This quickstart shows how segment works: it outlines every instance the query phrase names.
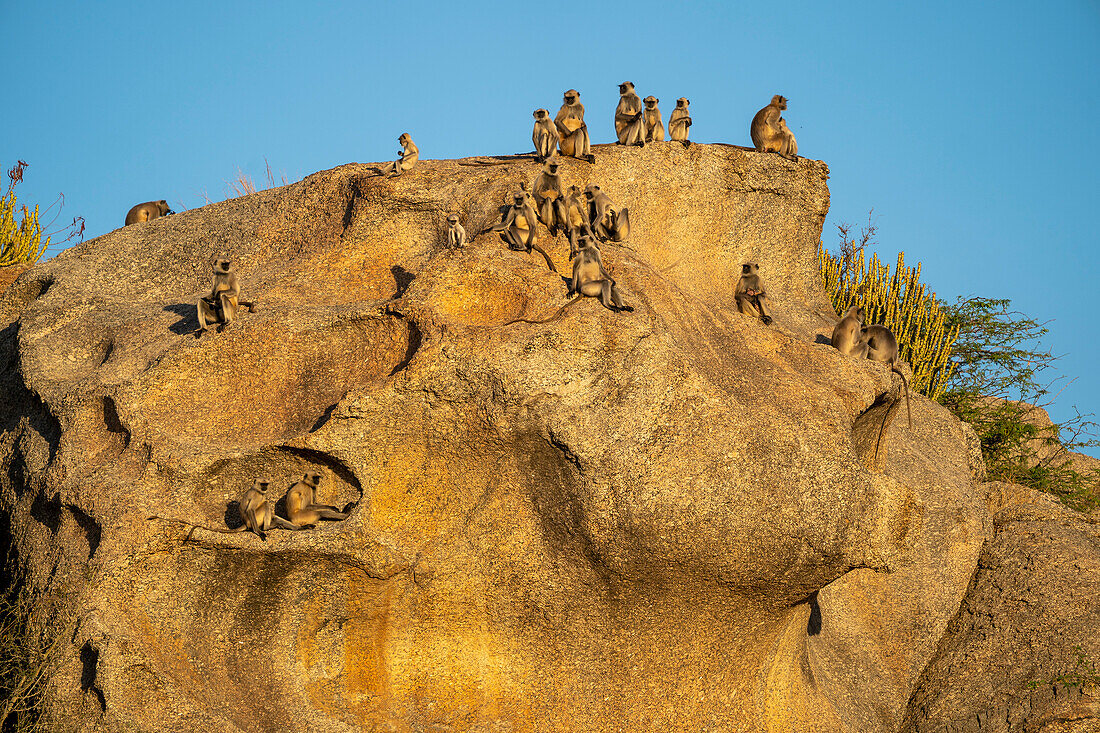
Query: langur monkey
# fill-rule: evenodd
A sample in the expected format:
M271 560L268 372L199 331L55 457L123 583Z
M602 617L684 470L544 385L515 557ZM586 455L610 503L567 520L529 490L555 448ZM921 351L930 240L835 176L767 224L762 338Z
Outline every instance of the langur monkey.
M780 95L775 95L769 105L761 109L753 118L750 129L750 135L754 146L757 152L775 152L786 159L794 161L797 157L797 145L794 141L794 137L781 116L781 112L787 109L787 99Z
M578 238L583 235L594 237L587 214L587 202L578 186L571 185L565 199L566 229L570 244L570 260L574 257L578 247Z
M199 327L197 335L201 336L208 328L208 321L219 324L219 331L236 320L240 305L244 306L251 312L255 312L255 301L239 301L240 287L236 274L231 270L231 260L219 259L213 263L213 275L210 295L198 298L197 305Z
M646 134L643 116L643 106L640 98L634 91L634 86L632 82L624 82L619 85L620 99L615 112L615 126L618 144L644 146Z
M239 513L244 522L241 526L233 529L216 528L192 523L177 519L154 516L147 517L181 524L191 527L183 542L189 541L196 528L224 534L232 534L249 531L266 541L265 533L273 528L277 528L296 531L299 527L274 514L274 504L267 501L267 492L271 482L265 478L257 478L252 485L242 496L239 502Z
M170 208L165 200L151 201L139 204L131 208L128 212L125 218L125 226L150 220L175 213Z
M645 130L645 142L659 142L665 140L665 129L662 120L661 112L657 106L659 99L651 95L644 99L645 109L643 115Z
M568 224L561 178L558 172L560 164L556 158L552 158L546 162L543 170L536 179L533 188L533 194L539 218L547 227L552 236L557 236L558 230L568 231Z
M584 236L579 239L579 247L573 258L573 270L571 288L578 296L599 297L604 307L614 311L633 311L632 307L624 305L614 280L604 267L599 250L591 237Z
M285 506L288 517L293 524L300 528L317 525L321 519L336 520L343 520L349 516L349 512L341 512L333 506L316 503L316 490L319 486L321 481L321 475L314 471L308 471L304 475L302 480L295 483L288 490L285 497Z
M742 267L742 272L735 289L735 299L739 311L753 315L758 314L765 325L769 325L774 321L767 310L766 301L766 295L762 281L758 273L759 265L755 263L744 263Z
M625 208L616 211L609 197L603 193L599 186L594 184L589 184L584 192L588 202L589 221L592 230L601 241L621 242L627 240L630 235L629 209Z
M561 138L555 123L549 117L548 110L541 108L534 111L533 115L535 120L532 136L537 159L542 163L554 154L556 147L560 144Z
M690 145L689 136L689 129L692 124L692 122L688 108L689 100L686 98L678 98L676 107L671 114L668 127L671 140L682 142L686 147Z
M571 88L563 94L563 103L554 121L560 135L559 149L562 155L583 159L590 163L595 163L595 157L591 154L589 134L584 119L584 106L578 101L579 92Z
M543 256L548 266L552 271L557 272L553 262L547 253L537 245L537 237L536 232L537 220L536 215L527 199L527 194L525 190L520 190L515 192L513 196L514 202L503 216L502 221L488 230L499 232L502 240L513 250L530 252L535 249Z
M899 345L897 339L890 329L882 325L871 325L863 328L860 333L860 340L863 350L863 354L867 359L888 364L893 372L897 373L902 379L906 397L908 424L912 429L911 410L908 384L904 373L896 366L899 359Z
M465 246L466 240L466 233L464 228L459 222L459 218L456 214L452 214L447 217L448 228L447 229L447 240L449 248L461 248Z
M778 122L778 126L781 133L786 136L787 140L786 155L789 159L798 160L798 147L795 137L787 125L785 119L780 118Z
M860 342L860 334L864 318L864 309L857 305L852 305L847 311L844 316L834 327L831 338L831 344L843 354L860 358L865 357L866 345Z
M399 143L403 146L403 150L398 152L399 158L397 161L389 163L380 170L381 175L391 174L395 176L412 169L419 159L419 150L408 133L403 133L398 139Z
M834 328L831 340L832 345L843 353L860 359L865 358L889 364L891 370L901 377L905 392L908 426L912 430L911 409L908 384L905 375L897 366L899 351L897 339L887 327L880 325L863 326L864 314L863 308L853 304ZM877 460L889 410L886 412L876 441L875 458Z

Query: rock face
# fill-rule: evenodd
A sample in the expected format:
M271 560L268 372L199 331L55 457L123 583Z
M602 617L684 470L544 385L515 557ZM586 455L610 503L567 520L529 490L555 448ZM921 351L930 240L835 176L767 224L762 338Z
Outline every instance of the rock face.
M899 383L884 366L848 359L824 343L835 319L818 280L814 251L828 207L827 167L726 146L666 144L597 149L598 164L563 161L565 185L593 182L631 212L632 240L602 251L632 313L614 313L585 298L545 325L507 321L549 319L567 302L565 284L538 256L509 251L489 232L457 251L443 249L445 215L456 211L471 237L499 219L500 206L540 168L525 158L423 161L411 173L387 180L354 163L287 186L118 230L26 271L0 300L2 391L0 506L41 618L66 649L48 687L44 713L55 730L240 731L892 731L933 720L958 679L934 666L952 651L943 634L953 623L959 648L969 643L959 604L982 589L978 560L993 533L988 497L964 427L940 406L914 394L912 431L895 419ZM323 474L318 501L352 508L349 519L302 532L216 534L153 520L155 514L220 528L237 521L233 503L257 475L269 476L280 493L309 469ZM196 338L195 300L207 287L211 259L232 258L247 296L261 308L222 332ZM777 320L772 328L736 311L732 292L744 261L758 261ZM569 248L540 229L541 240L563 273ZM888 425L882 453L873 458L881 422Z

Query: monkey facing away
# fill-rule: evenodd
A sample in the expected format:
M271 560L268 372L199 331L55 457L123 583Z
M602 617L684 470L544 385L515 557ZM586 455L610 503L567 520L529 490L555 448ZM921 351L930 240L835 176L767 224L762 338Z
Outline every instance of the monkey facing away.
M540 108L534 111L533 115L535 120L532 136L537 159L542 162L551 157L560 143L561 138L555 123L550 119L548 110Z
M645 142L659 142L665 140L665 129L662 120L661 112L657 106L659 99L651 95L644 99L645 109L643 114L643 118L645 127Z
M603 241L621 242L627 240L630 235L629 209L625 208L617 211L608 196L596 184L589 184L584 191L588 202L590 227L598 238Z
M755 263L744 263L742 267L742 272L735 289L735 298L737 306L740 312L759 316L765 325L769 325L774 321L767 310L766 301L766 295L762 281L758 273L759 265Z
M582 159L595 164L595 157L591 154L589 133L584 118L584 106L578 101L580 93L572 88L563 94L563 103L554 121L560 135L559 147L561 155Z
M536 178L533 188L533 194L539 218L547 227L552 237L556 236L559 229L564 231L568 230L562 181L558 171L561 164L555 157L546 162L544 168Z
M447 217L447 243L450 248L461 248L465 246L466 240L466 233L464 228L459 222L459 218L456 214L452 214Z
M834 327L831 338L831 344L843 354L860 358L865 357L866 345L861 342L861 333L864 317L864 310L861 306L853 305L847 311L844 316Z
M690 145L689 136L689 129L692 123L688 107L690 101L686 98L678 98L676 107L671 114L668 127L671 140L681 142L686 146Z
M543 256L548 266L552 271L557 272L556 268L548 254L537 245L537 237L536 232L537 220L536 215L527 198L526 190L515 191L513 196L514 202L503 216L501 222L491 227L489 231L499 232L502 240L513 250L530 252L534 249Z
M317 471L307 471L302 479L291 486L288 490L285 497L285 504L287 515L291 522L299 528L317 525L321 519L334 520L342 520L348 517L350 513L338 511L334 506L318 504L316 500L316 489L320 486L321 476Z
M125 218L125 226L150 220L175 213L170 208L165 200L151 201L136 205L129 210Z
M644 146L646 134L643 116L643 107L640 97L634 92L634 86L632 82L624 82L619 85L620 99L615 112L615 126L618 144Z
M379 169L381 175L391 174L395 176L412 169L418 161L419 157L419 150L408 133L404 133L397 139L403 148L398 154L399 160L387 164L383 168Z
M585 235L591 237L595 236L591 228L587 213L588 207L583 193L577 185L571 185L565 198L566 229L570 244L570 259L572 259L578 247L578 240L580 236Z
M274 514L274 505L267 500L267 493L271 482L265 478L257 478L251 487L245 491L239 502L239 512L244 523L239 527L231 529L210 527L196 524L177 519L154 516L147 517L181 524L191 527L184 540L186 544L196 529L202 529L223 534L233 534L248 531L253 533L266 542L265 532L275 528L297 531L299 527Z
M218 259L213 264L213 275L210 295L200 297L197 304L199 327L198 336L208 330L208 322L219 324L219 330L236 320L240 306L244 306L251 312L255 312L255 301L239 301L240 287L236 274L232 271L230 259Z
M780 95L774 95L771 103L757 112L752 121L750 129L750 135L754 146L757 152L774 152L789 160L797 159L797 145L794 141L794 136L781 118L781 112L787 109L788 100Z

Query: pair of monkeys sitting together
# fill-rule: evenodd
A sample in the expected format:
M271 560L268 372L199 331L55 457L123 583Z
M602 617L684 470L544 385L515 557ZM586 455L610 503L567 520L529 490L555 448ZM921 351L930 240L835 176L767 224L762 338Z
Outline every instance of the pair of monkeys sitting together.
M275 528L294 531L315 527L322 520L342 520L348 517L353 504L349 504L342 512L333 506L318 504L316 500L316 491L321 482L321 474L315 471L307 471L301 480L295 483L288 489L284 500L287 516L287 520L274 514L274 502L268 500L267 493L271 482L265 478L257 478L251 487L245 491L239 502L239 513L244 523L240 527L229 529L204 526L177 519L153 515L148 518L177 523L191 527L183 542L188 541L197 528L224 534L231 534L249 531L266 541L265 533Z

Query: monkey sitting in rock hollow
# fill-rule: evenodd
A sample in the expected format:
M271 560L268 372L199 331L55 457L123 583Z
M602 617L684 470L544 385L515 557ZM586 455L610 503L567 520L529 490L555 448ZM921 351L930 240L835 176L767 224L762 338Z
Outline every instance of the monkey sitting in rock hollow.
M239 301L240 287L236 274L232 271L230 259L218 259L213 264L213 275L210 295L198 298L197 305L199 328L196 335L201 336L208 328L208 322L217 323L219 332L237 319L239 307L244 306L251 312L255 312L256 301Z
M758 273L759 265L755 263L744 263L742 267L742 272L735 289L735 298L739 312L759 315L764 325L770 325L773 321L767 309L766 302L766 295L762 281Z

